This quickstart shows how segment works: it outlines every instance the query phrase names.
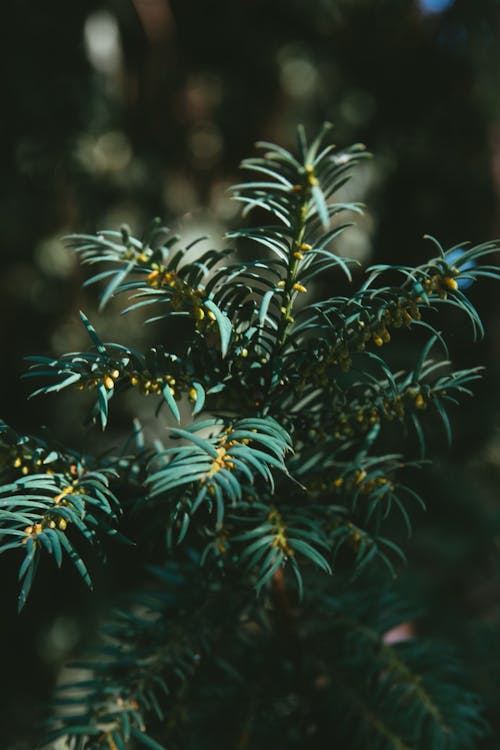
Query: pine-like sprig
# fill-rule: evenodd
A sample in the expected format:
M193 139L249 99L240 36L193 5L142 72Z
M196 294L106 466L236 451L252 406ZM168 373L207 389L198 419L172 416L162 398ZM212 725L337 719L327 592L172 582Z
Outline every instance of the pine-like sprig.
M3 485L0 489L1 551L20 549L21 608L27 598L41 553L52 555L59 566L67 554L88 584L90 580L74 529L93 545L104 534L117 534L121 513L134 513L138 537L154 528L151 541L166 559L154 594L139 593L106 631L110 638L85 665L92 677L63 688L58 703L75 706L75 712L60 712L52 726L52 738L67 736L72 748L128 748L130 741L158 749L154 722L165 722L159 736L183 736L174 718L180 702L188 702L196 717L196 696L202 696L220 629L231 623L235 641L220 658L228 675L245 669L245 658L259 663L285 623L289 639L303 650L325 640L305 608L298 615L290 600L319 601L336 647L325 650L326 665L313 658L308 664L308 681L324 683L319 712L328 725L330 710L340 711L330 735L359 748L468 748L480 729L476 700L453 688L453 659L444 654L443 664L433 665L436 651L416 639L396 648L383 643L384 629L369 622L363 591L351 582L352 597L327 594L322 574L337 576L385 566L395 576L405 554L391 537L392 517L400 517L410 533L413 513L425 504L408 483L408 468L416 463L400 449L409 429L417 435L421 459L425 454L428 413L437 415L451 441L450 405L469 393L480 368L453 371L444 335L433 323L440 305L458 307L470 321L475 338L483 333L480 317L465 292L480 277L499 278L498 267L483 262L498 250L494 241L470 248L460 245L446 251L434 240L434 256L417 267L374 266L353 282L351 261L335 253L335 241L350 225L343 217L361 212L359 203L335 203L335 195L366 151L359 145L340 153L326 143L328 125L310 145L300 128L297 156L272 143L258 143L259 156L242 162L251 179L232 188L245 216L256 212L266 223L247 224L227 236L230 243L244 242L254 248L254 258L242 262L236 249L202 251L155 223L142 242L125 229L67 238L85 265L106 267L87 280L101 288L101 307L120 294L130 295L124 314L144 314L159 326L180 316L190 322L175 354L158 343L141 352L120 343L105 343L84 313L80 314L90 340L90 350L53 357L31 357L27 376L43 381L36 394L54 394L66 388L93 394L90 418L104 430L112 416L110 402L129 389L151 398L166 429L166 444L151 443L137 424L128 454L98 458L59 450L34 437L20 437L4 425L0 437ZM418 326L428 337L405 370L394 371L386 351L397 328L409 335ZM317 276L338 272L358 287L349 295L312 300L308 289ZM180 592L171 568L182 547L189 551L189 563L178 562L180 581L198 575L198 585L178 608L170 606ZM254 708L241 721L252 724L252 741L230 746L277 746L272 726L266 738L255 727ZM134 503L119 503L112 489L118 481L133 488ZM300 695L296 702L305 716L315 714ZM188 410L192 416L186 423L172 428ZM220 623L221 608L229 614L225 626ZM254 695L245 696L250 706L258 705ZM371 608L377 591L367 590Z

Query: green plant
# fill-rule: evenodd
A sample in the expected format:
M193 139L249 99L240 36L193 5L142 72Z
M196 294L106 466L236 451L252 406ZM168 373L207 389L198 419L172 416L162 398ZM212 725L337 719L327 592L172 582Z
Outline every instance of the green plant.
M65 737L71 748L185 748L318 747L328 740L346 748L472 748L485 729L477 699L463 687L458 664L447 648L414 636L393 644L387 633L417 615L391 583L404 559L398 519L411 531L413 513L424 503L408 482L408 473L425 457L427 421L436 415L451 440L448 410L479 376L479 368L453 371L443 335L428 320L442 304L459 308L469 319L475 336L483 334L480 318L464 292L469 281L500 275L497 268L482 262L498 248L495 243L444 250L434 239L432 259L417 268L378 266L368 269L354 293L307 302L308 287L318 278L340 286L339 273L351 280L352 262L335 254L331 244L348 226L339 215L361 212L360 205L333 201L353 166L368 155L360 145L339 153L325 142L327 126L309 146L300 128L298 157L271 143L258 144L261 155L242 162L255 178L232 188L234 197L266 222L229 233L228 238L261 249L258 258L243 262L230 250L197 253L156 223L142 242L125 229L67 239L86 265L106 264L88 283L102 284L101 306L120 293L133 292L127 312L152 309L151 322L187 319L187 333L175 355L159 343L140 352L116 343L105 343L82 312L92 348L60 358L32 357L28 376L44 380L37 393L49 394L70 388L92 394L91 419L105 430L111 406L123 391L134 389L153 400L169 438L165 445L149 441L138 421L124 452L91 457L1 425L2 486L0 490L1 549L21 552L19 608L25 605L41 555L52 556L59 567L67 556L90 586L85 550L111 534L121 541L121 516L133 517L135 539L148 570L144 586L109 614L96 646L79 665L89 671L57 690L47 742ZM394 370L385 348L398 328L408 337L419 327L427 337L407 370ZM416 436L420 457L409 461L396 448L404 437L410 445Z

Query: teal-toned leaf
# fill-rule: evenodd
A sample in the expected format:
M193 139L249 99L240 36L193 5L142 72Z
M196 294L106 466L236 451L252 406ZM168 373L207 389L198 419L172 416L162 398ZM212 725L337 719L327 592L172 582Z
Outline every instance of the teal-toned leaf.
M62 561L62 549L59 537L60 532L59 532L54 529L46 528L41 536L46 536L51 539L52 545L52 553L58 567L61 567Z
M106 354L106 349L103 343L97 334L95 330L90 322L84 313L80 310L80 316L85 327L88 333L91 340L96 347L97 351L101 354Z
M215 459L218 458L218 454L215 448L209 441L191 432L178 428L172 428L170 431L172 435L175 435L183 438L193 443L210 456Z
M193 416L198 415L203 409L205 402L205 391L202 385L199 382L195 381L191 384L196 394L195 402L193 410Z
M323 226L325 230L329 228L330 221L329 216L328 208L322 189L317 185L312 185L312 196L320 219Z
M120 285L130 272L135 265L135 261L129 261L123 269L116 271L113 279L107 286L100 299L99 310L102 310Z
M35 544L32 538L29 538L26 544L26 556L22 565L22 574L18 577L23 580L20 592L18 598L18 611L20 612L25 605L32 586L39 558L39 549Z
M229 319L212 300L205 300L203 305L214 314L218 327L221 343L221 353L224 358L226 356L232 332L232 325Z
M112 734L112 738L116 746L117 750L126 750L126 747L124 739L122 735L118 731L114 731ZM126 713L122 712L121 717L122 718L125 714Z
M432 401L440 416L444 427L448 446L451 446L452 440L452 434L450 421L447 413L439 398L435 395Z
M265 293L262 298L259 309L259 323L261 326L265 324L267 316L269 305L272 299L275 294L275 290L273 289L266 292Z
M325 557L320 553L316 549L306 542L289 536L288 540L289 546L309 559L316 565L329 574L333 573L331 567Z
M273 549L269 555L271 564L269 568L267 565L268 561L265 561L265 566L267 569L259 578L256 585L257 594L265 586L275 573L283 564L284 557L281 551Z
M180 414L175 399L170 390L170 388L167 384L163 389L162 393L165 400L170 410L177 422L180 422Z
M88 587L92 590L93 585L85 563L77 552L73 547L65 534L61 534L59 538L62 546L65 550L76 569Z
M97 395L98 399L97 404L97 409L100 419L102 430L104 431L106 427L108 418L108 400L110 392L107 391L105 386L101 383L97 388Z

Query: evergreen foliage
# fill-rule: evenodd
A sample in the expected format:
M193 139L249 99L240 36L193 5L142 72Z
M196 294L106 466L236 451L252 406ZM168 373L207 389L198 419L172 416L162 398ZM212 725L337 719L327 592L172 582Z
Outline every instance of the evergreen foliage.
M483 335L482 323L466 292L473 280L500 275L488 259L499 247L495 242L444 249L435 239L427 245L433 257L418 267L377 265L360 274L354 262L335 254L335 239L350 226L343 216L362 211L360 204L334 201L354 166L369 155L358 145L340 152L327 143L328 126L310 144L299 128L297 156L271 143L258 143L259 155L242 162L251 179L233 187L233 195L257 221L227 235L254 250L250 261L229 250L199 251L155 222L142 242L125 229L67 238L85 265L99 267L86 283L101 288L101 307L119 294L130 293L126 314L146 310L149 322L186 320L188 334L175 355L159 342L142 352L121 344L104 342L83 312L81 317L89 338L89 350L56 358L31 357L27 376L40 384L34 393L52 394L68 388L91 396L89 420L105 431L117 397L129 389L150 397L165 428L165 444L150 439L138 421L123 452L83 455L45 437L22 436L1 423L0 552L18 550L21 610L25 606L41 556L52 556L59 567L68 559L90 587L89 546L106 547L106 536L140 546L148 574L144 587L110 612L93 647L75 665L75 679L58 687L47 727L47 743L65 738L70 749L320 747L326 743L363 750L448 750L473 748L485 729L478 699L466 689L461 667L449 648L414 635L395 644L387 634L418 616L392 582L405 558L400 525L411 531L413 516L425 503L411 487L411 469L426 458L427 430L436 416L451 441L450 410L480 376L480 368L453 370L443 332L435 327L436 311L442 304L460 309L476 338ZM425 338L404 370L391 361L389 343L398 328L409 337L421 329ZM356 292L309 301L310 284L324 280L340 288L356 284ZM121 534L122 516L133 519L134 540Z

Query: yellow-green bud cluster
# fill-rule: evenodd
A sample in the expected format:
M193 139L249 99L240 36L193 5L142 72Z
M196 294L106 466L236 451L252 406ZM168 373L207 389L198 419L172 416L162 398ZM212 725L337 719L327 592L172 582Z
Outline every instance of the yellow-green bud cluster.
M146 396L151 395L160 395L167 385L173 397L180 397L179 385L176 378L169 374L162 376L154 376L146 370L140 373L135 371L130 374L129 381L131 386L138 389L141 394Z
M156 289L168 289L170 292L170 303L175 311L190 311L191 315L197 323L203 321L211 323L216 320L213 312L205 308L203 304L203 290L199 288L193 288L183 279L179 275L176 271L170 271L164 266L160 264L154 263L151 265L152 270L148 275L146 280L149 287Z
M83 377L77 384L77 388L80 390L89 389L91 390L96 388L100 385L104 385L107 390L114 390L116 382L120 377L122 373L117 367L108 367L98 374L94 373L88 378Z
M294 555L294 551L289 544L286 533L287 527L280 512L276 508L272 508L269 513L267 518L273 525L273 531L274 537L271 543L271 546L281 551L285 557L291 557Z

